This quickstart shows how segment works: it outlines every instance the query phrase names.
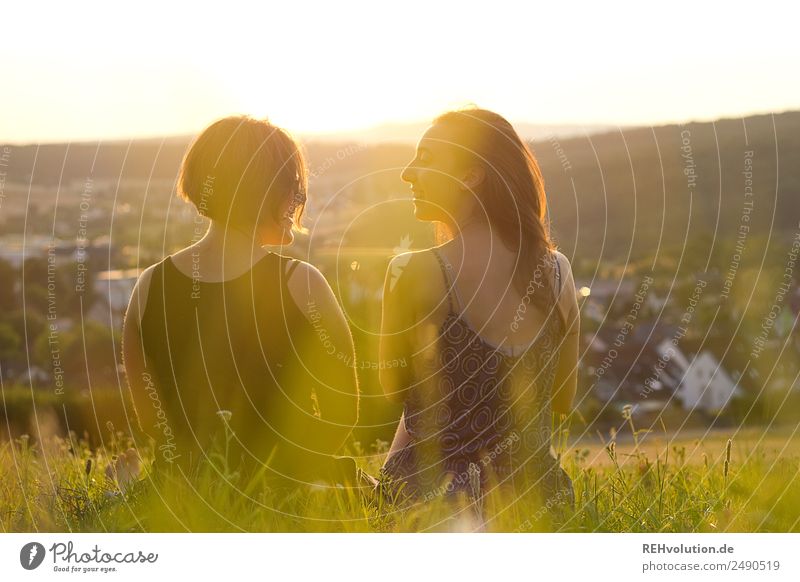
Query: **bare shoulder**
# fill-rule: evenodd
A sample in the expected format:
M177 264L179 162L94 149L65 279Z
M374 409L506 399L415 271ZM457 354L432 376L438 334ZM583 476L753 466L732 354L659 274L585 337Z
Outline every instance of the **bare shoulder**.
M293 259L297 265L290 277L287 283L294 296L296 291L299 297L306 299L312 294L320 292L330 288L327 280L319 269L308 262L297 259Z
M297 265L287 282L288 289L294 302L307 317L310 310L321 309L324 311L340 312L339 304L326 278L318 268L303 260L297 260Z
M132 291L128 307L125 318L126 322L130 321L138 326L141 322L147 300L153 274L159 262L146 268L140 273Z
M441 268L435 253L440 251L441 247L436 247L429 249L405 252L394 256L390 261L386 276L386 291L391 292L396 291L402 296L404 301L427 302L439 303L441 298L443 283Z
M322 272L316 267L304 261L298 261L287 282L287 286L292 300L307 320L313 323L324 321L324 327L331 335L334 342L341 346L347 346L347 351L352 352L352 338L346 317L331 287Z
M562 292L567 290L570 284L574 290L574 280L572 272L572 267L568 257L559 250L555 250L554 253L559 265L561 277L561 286Z
M424 277L430 273L435 262L433 249L420 250L404 252L392 257L389 264L389 273L399 278L402 274L410 277Z
M561 287L558 301L560 309L564 312L567 320L574 319L578 313L577 293L571 264L568 258L560 251L556 250L554 253L559 265L561 278Z

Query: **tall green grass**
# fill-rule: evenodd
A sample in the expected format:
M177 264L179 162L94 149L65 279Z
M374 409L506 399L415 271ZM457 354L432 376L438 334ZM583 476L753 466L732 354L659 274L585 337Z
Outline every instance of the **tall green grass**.
M556 449L574 484L575 511L537 499L507 499L495 494L479 500L484 512L477 512L475 501L464 496L452 502L436 501L410 507L393 503L391 499L364 497L358 490L315 486L288 493L272 490L268 481L258 477L245 479L227 466L224 450L212 451L211 460L188 480L179 474L156 474L147 469L153 450L142 450L144 471L130 485L123 487L105 469L132 445L128 437L112 429L105 448L92 450L72 433L69 438L52 437L34 446L26 436L0 445L0 528L4 531L178 532L187 531L371 532L450 531L687 532L799 532L800 524L800 457L759 448L741 449L730 441L719 450L705 452L699 461L687 462L685 443L673 441L651 459L636 440L630 452L621 453L614 438L605 448L606 464L589 463L587 449L566 449L567 431L560 432ZM355 442L351 452L358 456L366 472L376 475L387 445L379 441L366 452Z

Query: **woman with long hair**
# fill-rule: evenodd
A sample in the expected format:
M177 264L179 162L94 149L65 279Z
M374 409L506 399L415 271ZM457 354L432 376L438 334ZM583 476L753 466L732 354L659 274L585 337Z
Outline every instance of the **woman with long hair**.
M353 362L353 341L343 314L325 278L315 267L262 247L291 244L306 201L307 171L300 148L285 130L264 121L238 115L214 122L195 139L183 159L177 193L198 209L198 225L210 220L203 238L144 270L134 288L124 323L123 350L126 373L141 433L155 441L155 467L177 467L188 476L203 463L225 474L263 474L287 487L339 477L336 453L357 422L358 388Z
M416 219L437 222L450 241L428 250L394 256L385 283L380 354L383 362L406 357L413 366L381 369L379 378L387 398L403 404L403 413L380 476L381 486L414 501L451 499L461 492L475 501L490 492L503 492L516 501L534 498L548 507L574 505L572 484L551 451L552 414L568 414L576 391L579 315L573 277L568 259L556 249L549 235L543 179L534 155L509 122L495 112L479 109L465 109L441 114L419 141L415 157L402 172L402 179L411 185Z

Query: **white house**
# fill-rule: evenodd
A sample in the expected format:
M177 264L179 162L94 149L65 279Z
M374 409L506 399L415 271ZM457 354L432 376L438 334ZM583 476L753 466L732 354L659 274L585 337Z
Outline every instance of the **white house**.
M120 270L102 271L97 274L94 283L94 291L115 311L122 311L126 308L133 289L140 273L139 269L130 269L126 270Z
M25 236L13 234L0 237L0 257L8 262L15 268L20 268L25 259L46 257L49 243L57 244L61 242L56 239L42 235L29 235Z
M727 406L731 398L741 395L742 390L730 377L714 356L709 351L703 351L691 360L687 359L681 352L678 347L673 345L669 340L665 340L658 347L660 358L670 361L683 371L675 394L681 401L684 409L696 409L711 413L719 412Z

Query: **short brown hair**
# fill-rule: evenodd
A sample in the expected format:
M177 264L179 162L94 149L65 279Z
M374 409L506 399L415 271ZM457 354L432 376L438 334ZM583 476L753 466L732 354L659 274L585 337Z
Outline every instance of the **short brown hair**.
M307 185L307 171L305 161L299 146L287 132L265 120L260 120L245 116L232 116L218 120L205 129L193 142L184 157L178 181L177 192L181 198L194 204L200 214L211 219L249 227L262 224L267 217L280 221L279 210L288 197L305 196ZM300 204L295 214L295 222L299 227L304 205Z

